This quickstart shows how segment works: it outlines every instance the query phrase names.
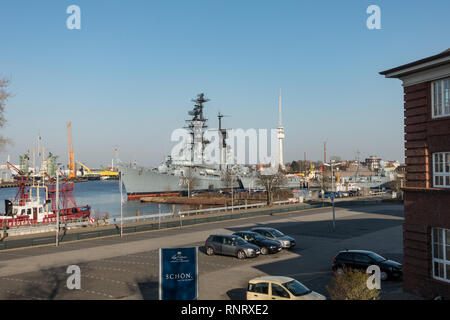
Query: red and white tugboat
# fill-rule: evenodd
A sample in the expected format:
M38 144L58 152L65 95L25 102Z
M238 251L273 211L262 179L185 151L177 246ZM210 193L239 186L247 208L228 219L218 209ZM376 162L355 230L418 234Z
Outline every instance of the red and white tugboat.
M56 198L56 184L54 180L50 179L50 185L41 184L26 186L28 178L23 172L9 163L7 164L18 172L19 178L18 177L19 188L13 201L5 200L5 213L0 215L0 227L14 227L50 223L56 222L57 217ZM64 181L59 187L59 216L60 222L64 222L86 220L90 218L90 206L77 207L73 194L74 182L69 181L63 174Z

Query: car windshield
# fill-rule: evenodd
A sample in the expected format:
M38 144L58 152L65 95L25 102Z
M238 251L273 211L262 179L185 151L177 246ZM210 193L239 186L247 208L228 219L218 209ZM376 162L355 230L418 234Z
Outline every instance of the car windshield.
M372 253L372 252L367 255L377 262L381 262L386 260L388 260L383 257L375 253Z
M281 237L285 235L281 232L275 229L274 229L272 230L271 230L273 235L277 237Z
M256 239L254 240L259 240L260 241L265 240L265 237L261 236L263 235L256 234L255 235L251 235Z
M311 293L312 292L311 290L296 280L292 280L292 281L284 283L283 286L287 288L294 296L300 296Z
M233 241L234 242L238 244L239 245L245 245L247 243L244 239L237 237L238 238L234 238Z

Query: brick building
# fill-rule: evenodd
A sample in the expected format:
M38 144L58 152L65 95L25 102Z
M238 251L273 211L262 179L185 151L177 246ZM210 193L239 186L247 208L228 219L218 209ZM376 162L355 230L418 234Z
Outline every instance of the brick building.
M392 69L379 73L388 78L397 78L403 82L404 94L405 153L406 163L406 186L404 190L405 220L403 228L404 250L404 290L428 298L440 296L450 300L450 49L439 54Z

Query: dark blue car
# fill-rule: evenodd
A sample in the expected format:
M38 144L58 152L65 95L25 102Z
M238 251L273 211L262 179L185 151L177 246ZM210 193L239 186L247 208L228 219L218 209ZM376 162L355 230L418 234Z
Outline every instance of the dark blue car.
M331 198L332 195L334 195L334 198L338 198L339 196L337 192L326 191L324 194L324 198ZM322 194L323 193L319 192L319 198L322 198Z

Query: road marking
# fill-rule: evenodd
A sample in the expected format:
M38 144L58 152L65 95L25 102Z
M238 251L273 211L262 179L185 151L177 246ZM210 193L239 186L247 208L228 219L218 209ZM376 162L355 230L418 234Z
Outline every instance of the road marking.
M88 265L90 266L84 266L81 268L88 268L100 270L110 271L114 271L130 273L139 275L146 274L145 272L139 272L131 271L124 269L113 268L105 267L100 267L92 266Z
M101 259L103 260L96 260L100 262L115 263L129 264L138 265L146 265L155 266L158 264L145 262L126 261L121 261L105 259Z
M21 294L11 290L0 288L0 290L2 290L10 294L27 298L30 298L36 300L45 300L43 299L38 297L23 295L25 294Z
M29 283L40 285L46 285L53 282L49 281L38 281L21 279L5 277L1 277L0 280L5 280ZM82 289L77 289L77 290L89 293L96 295L104 296L110 298L114 298L112 295L100 292L90 290ZM11 291L11 293L22 296L26 297L27 296L19 293L15 293ZM32 298L42 300L44 299L36 297L29 296ZM53 274L57 275L57 273L51 273L49 274ZM9 291L8 289L4 289L2 290ZM65 288L64 285L63 288Z

